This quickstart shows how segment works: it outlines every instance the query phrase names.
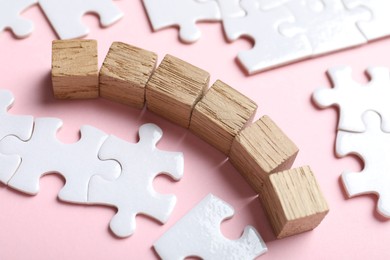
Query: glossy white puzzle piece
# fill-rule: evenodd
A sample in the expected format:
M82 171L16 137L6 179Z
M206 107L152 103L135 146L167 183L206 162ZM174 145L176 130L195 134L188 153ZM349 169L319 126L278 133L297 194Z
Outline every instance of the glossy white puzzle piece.
M82 0L84 1L76 0L38 0L41 7L60 39L69 39L83 37L89 33L89 29L82 23L82 16L90 12L94 13L99 15L101 25L105 27L113 24L122 18L123 14L117 6L110 0Z
M339 131L336 140L336 152L338 156L345 156L349 154L355 154L362 158L364 162L364 169L360 172L355 172L345 171L342 175L342 180L346 191L349 197L353 197L359 195L373 193L379 196L377 207L378 212L384 216L390 218L390 134L380 130L381 121L380 116L372 110L365 113L363 118L366 126L366 131L363 133L356 133Z
M21 141L15 137L9 136L0 141L0 152L4 154L17 155L22 159L19 167L16 172L8 183L9 186L27 194L37 194L39 190L39 178L45 174L55 172L60 174L65 178L66 182L64 186L60 191L58 197L64 201L78 203L86 203L88 194L88 184L92 176L96 175L100 175L106 178L113 179L119 176L120 172L120 165L114 161L101 161L98 157L98 151L105 140L108 136L101 131L90 126L83 126L81 129L81 137L78 142L71 144L64 144L58 141L56 134L62 124L61 119L51 118L37 118L35 122L33 134L29 140L25 142Z
M339 122L338 129L353 132L364 132L366 128L361 116L368 110L372 110L378 113L382 118L382 130L386 132L390 132L390 103L388 99L390 96L390 76L389 69L384 67L369 67L366 72L371 80L366 84L361 84L353 80L352 75L352 69L346 65L329 69L328 74L333 84L333 88L321 88L315 91L313 95L313 99L316 104L323 108L329 107L334 105L339 107Z
M196 256L205 260L214 259L246 259L250 260L254 259L267 251L267 247L258 233L252 226L247 226L244 231L242 236L237 240L230 240L224 237L220 229L221 222L233 216L234 210L230 205L211 194L210 194L197 205L154 243L154 247L159 256L164 260L181 260L191 256Z
M295 19L291 12L285 7L276 8L265 11L261 9L257 0L242 0L241 4L247 15L243 17L234 18L228 16L223 22L224 29L228 40L233 41L243 36L247 36L254 39L255 43L253 49L239 52L238 57L239 61L250 74L258 72L302 59L311 55L311 47L309 42L305 36L299 35L288 37L283 36L278 30L279 25L285 22L294 22Z
M197 41L201 37L201 32L195 24L199 21L217 21L221 20L221 15L219 7L216 1L181 0L143 0L145 8L148 14L153 30L157 30L168 27L175 26L179 26L179 36L182 41L190 43Z
M28 20L21 17L20 14L25 10L38 2L38 0L0 0L0 32L8 28L10 28L14 35L20 38L26 37L32 33L34 27L32 22Z
M359 6L367 7L371 11L372 15L372 19L368 21L364 21L358 22L358 26L361 31L367 40L373 40L384 37L390 35L390 14L389 16L390 10L390 1L376 0L343 0L348 8L353 9Z
M165 174L178 181L183 175L184 162L182 153L162 151L157 148L156 145L162 137L162 130L157 126L153 124L145 124L140 127L139 132L139 143L129 143L114 136L110 136L104 143L101 148L99 154L100 159L104 160L113 159L117 161L121 164L122 172L120 176L112 182L104 179L99 176L95 176L90 180L88 198L90 203L105 205L116 207L118 211L109 224L113 233L120 237L127 237L134 233L136 226L135 218L137 214L144 214L165 223L171 214L176 203L176 196L169 194L160 194L154 191L153 186L153 181L156 176L160 174Z

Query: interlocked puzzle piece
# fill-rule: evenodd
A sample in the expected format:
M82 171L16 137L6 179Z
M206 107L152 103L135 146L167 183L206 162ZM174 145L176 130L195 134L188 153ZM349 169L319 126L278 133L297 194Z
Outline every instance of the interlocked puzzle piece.
M154 248L161 258L165 260L180 260L192 256L196 256L205 260L212 259L253 259L268 251L261 237L253 227L249 226L246 227L243 234L240 239L234 241L225 238L220 230L220 225L223 220L232 217L234 213L234 209L229 204L210 194L205 198L170 229L154 244Z
M5 29L10 28L15 35L16 36L22 38L27 36L31 34L33 30L33 23L27 19L23 19L20 15L21 12L38 2L38 0L0 0L0 32Z
M285 4L292 12L297 22L289 23L283 23L279 28L281 33L287 36L293 36L297 34L302 34L309 39L312 49L312 55L318 55L366 43L367 41L357 26L357 21L370 20L371 14L366 8L355 8L352 10L347 10L341 0L315 0L319 5L313 5L313 0L309 1L305 0L293 0ZM323 8L318 8L323 2ZM312 6L318 6L315 8Z
M82 0L84 1L76 0L39 0L39 4L56 32L61 39L65 39L78 38L86 35L89 33L89 29L82 23L82 16L89 12L95 13L99 15L101 25L105 27L110 25L122 18L123 14L117 6L110 0Z
M96 175L100 175L106 178L113 179L119 176L120 172L120 165L114 161L101 161L98 157L98 151L105 140L108 136L101 131L90 126L83 126L81 129L81 138L77 143L71 144L64 144L58 141L56 137L57 130L61 127L62 123L61 119L51 118L37 118L35 122L33 134L29 140L25 142L21 141L15 137L9 136L0 141L0 152L4 154L18 155L21 159L20 165L16 172L8 183L8 185L22 192L30 194L36 194L39 190L39 181L41 176L48 173L56 172L60 174L65 178L66 182L64 186L59 193L59 199L69 202L80 203L86 203L88 194L88 184L92 176Z
M364 132L366 128L362 120L362 116L367 110L372 110L378 113L382 118L382 130L390 133L390 103L387 98L390 96L390 78L389 69L384 67L370 67L366 71L371 80L365 85L360 84L352 79L352 69L347 66L342 66L329 69L328 74L333 84L333 89L323 88L316 90L313 95L313 99L316 104L323 108L335 105L340 108L338 129L353 132Z
M239 52L238 58L241 63L250 74L274 67L307 57L311 55L311 47L310 43L304 35L297 35L290 37L283 36L278 30L280 24L288 22L292 23L296 20L290 11L286 7L282 6L268 10L262 10L256 0L242 0L241 4L247 15L243 17L233 18L235 17L227 17L223 22L224 29L228 40L233 41L243 36L247 36L254 39L255 43L253 49L246 51Z
M372 40L376 39L390 35L390 18L389 14L390 6L390 1L376 0L343 0L348 8L352 9L358 6L363 6L368 8L372 13L372 20L366 21L358 22L358 26L361 31L368 40Z
M33 128L33 116L21 116L11 115L6 112L12 107L14 102L14 98L11 92L4 90L0 90L0 140L7 136L12 135L17 137L23 140L27 140L31 136ZM4 155L0 154L0 182L6 184L15 172L20 163L20 158L15 155Z
M380 128L380 116L372 110L364 114L364 120L367 130L363 133L356 133L339 131L336 140L336 153L340 156L345 156L349 154L357 154L362 158L365 164L364 169L360 172L351 172L347 171L342 174L342 181L349 197L352 197L363 194L374 193L379 196L377 207L378 212L384 216L390 218L390 164L389 160L390 156L390 133L384 133Z
M162 130L154 124L145 124L139 128L139 142L135 144L129 143L114 136L110 136L104 143L99 152L99 157L103 160L113 159L121 163L122 171L120 177L113 181L109 181L97 176L92 178L89 185L89 193L88 198L90 203L106 205L116 207L118 211L112 219L110 223L110 227L114 234L120 237L127 237L134 233L136 226L135 218L137 214L144 214L154 218L165 224L171 213L176 203L175 195L159 194L154 191L152 184L155 177L161 173L168 175L178 181L183 176L183 157L182 153L161 151L155 147L162 136Z
M144 5L149 17L153 30L157 30L172 26L179 26L179 36L182 41L190 43L194 42L200 38L201 34L200 30L196 27L196 22L201 21L217 21L221 20L221 15L217 1L179 0L144 0Z

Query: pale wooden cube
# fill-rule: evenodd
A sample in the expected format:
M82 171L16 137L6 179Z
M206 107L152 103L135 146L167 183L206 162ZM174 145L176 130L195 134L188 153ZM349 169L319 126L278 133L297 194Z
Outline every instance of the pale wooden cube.
M266 182L260 194L260 199L273 228L275 234L277 238L282 238L311 230L318 226L329 211L327 203L322 193L314 175L309 166L293 169L271 174Z
M109 100L140 109L144 107L145 101L145 91L146 85L155 68L157 59L157 54L122 42L114 42L111 46L100 71L99 78L100 96Z
M233 142L229 155L229 159L235 167L248 182L257 193L261 192L263 183L267 179L269 174L289 169L293 163L299 150L297 147L283 132L268 116L263 116L258 121L242 130L236 137Z
M209 73L197 67L170 55L166 55L161 63L157 68L147 84L146 91L146 96L147 108L151 111L165 118L174 123L186 128L188 128L190 121L192 111L198 101L201 99L208 87L209 79Z
M52 42L52 85L55 98L62 99L87 99L99 97L98 61L97 44L95 40L56 40Z
M250 99L223 82L218 80L217 80L195 107L192 114L191 121L189 129L198 136L228 156L234 138L253 117L257 109L257 105Z

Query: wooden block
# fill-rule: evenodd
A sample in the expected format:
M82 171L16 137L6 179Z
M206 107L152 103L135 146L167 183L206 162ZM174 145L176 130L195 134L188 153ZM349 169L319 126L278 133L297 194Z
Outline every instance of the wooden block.
M264 182L270 173L282 171L290 168L294 161L298 152L298 148L268 116L264 116L250 126L241 131L234 140L230 151L229 158L230 161L258 194L261 190Z
M223 82L218 80L213 85L207 92L203 98L198 102L193 111L189 129L194 133L213 146L227 155L229 152L233 141L235 137L242 129L253 117L257 109L257 105L251 100Z
M100 71L99 78L100 96L108 99L117 102L137 108L143 108L145 101L145 87L156 66L157 56L155 53L120 42L114 42L111 46Z
M207 90L210 76L209 73L184 61L170 55L166 55L148 82L146 90L146 100L148 109L153 112L183 127L188 128L193 108Z
M318 226L329 210L326 200L325 200L313 173L308 166L271 174L265 184L263 189L260 193L260 200L267 214L277 238L281 238L297 234L311 230Z
M59 99L80 99L97 98L99 95L98 80L98 65L97 42L94 40L55 40L52 44L52 81L54 96Z

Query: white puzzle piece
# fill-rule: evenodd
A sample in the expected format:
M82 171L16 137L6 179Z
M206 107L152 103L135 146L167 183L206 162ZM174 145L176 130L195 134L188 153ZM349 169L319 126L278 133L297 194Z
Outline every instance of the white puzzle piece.
M127 237L134 233L136 226L135 218L137 214L144 214L165 223L171 214L176 203L176 196L168 194L161 195L155 192L152 184L155 177L162 173L168 175L177 181L182 177L184 164L182 153L162 151L155 147L162 136L162 130L157 126L153 124L145 124L139 128L139 142L135 144L129 143L114 136L110 136L104 143L101 148L99 154L100 159L104 160L113 159L121 163L122 171L120 177L113 181L106 180L99 176L94 176L90 182L88 199L90 203L105 205L116 207L118 211L109 224L113 233L120 237Z
M364 113L364 120L367 130L363 133L356 133L339 131L336 140L336 152L338 156L345 156L349 154L355 154L362 158L364 162L364 169L360 172L355 172L345 171L342 175L342 181L349 197L353 197L359 195L373 193L379 196L377 207L378 212L384 216L390 218L390 164L389 160L390 156L390 133L385 133L380 130L381 121L380 116L372 111Z
M89 29L82 23L82 16L90 12L95 13L99 15L101 25L105 27L113 24L122 18L123 14L117 6L110 0L38 0L41 7L60 39L69 39L83 37L89 33Z
M245 229L242 236L237 240L230 240L224 237L220 229L221 222L233 216L234 210L230 205L211 194L210 194L197 205L162 236L158 241L154 243L154 247L159 256L164 260L181 260L193 256L199 257L205 260L220 259L238 259L242 260L246 259L251 260L267 252L267 247L254 227L248 225Z
M23 11L30 7L38 2L38 0L0 0L0 32L8 28L11 29L15 36L21 38L26 37L32 33L34 27L32 22L26 19L23 19L20 15Z
M358 26L361 31L368 41L373 40L381 38L390 35L390 14L389 16L390 10L390 1L378 0L343 0L348 8L353 9L359 6L363 6L367 8L371 11L372 15L372 19L368 21L364 21L358 22Z
M333 89L326 88L322 88L315 91L313 95L314 102L321 108L329 107L335 105L339 107L339 120L338 129L347 131L358 132L365 132L365 126L362 120L362 116L367 110L372 110L378 113L382 118L382 130L386 132L390 132L390 103L388 99L390 96L390 76L389 69L384 67L370 67L366 71L371 80L369 83L362 85L352 79L352 69L347 66L340 66L328 70L328 74L333 84Z
M267 10L261 10L257 0L242 0L241 4L247 15L243 17L235 18L229 17L223 20L224 29L228 40L233 41L243 36L247 36L251 38L255 41L254 47L250 50L239 52L238 57L239 61L250 74L258 72L285 64L302 59L311 55L311 47L309 42L306 37L302 35L298 35L291 37L286 37L279 33L278 28L281 23L290 22L294 22L295 18L287 8L283 7Z
M242 9L240 4L241 0L215 0L217 1L220 8L221 16L223 20L226 17L242 17L246 15L245 11ZM209 1L211 0L207 0Z
M367 42L366 38L362 34L357 25L357 21L370 20L371 14L366 8L356 8L352 10L347 10L341 0L294 0L286 3L286 5L291 11L296 19L294 23L284 23L278 28L283 35L290 37L299 34L305 35L308 39L312 48L312 55L319 55L363 44ZM319 11L318 7L314 8L313 1L317 1L319 4L323 3L323 8Z
M29 194L37 194L39 190L39 178L45 174L55 172L60 174L65 178L66 182L64 186L60 191L58 197L64 201L78 203L86 203L88 194L88 184L92 176L96 175L100 175L106 178L113 179L119 176L120 172L120 165L114 161L101 161L98 157L98 152L101 146L108 136L101 131L90 126L83 126L81 129L81 137L79 141L73 144L64 144L58 141L56 134L62 123L61 119L51 118L37 118L35 122L33 134L29 140L25 142L21 141L15 137L9 136L0 141L0 152L4 154L17 155L22 159L19 167L16 172L8 183L8 185L22 192Z
M12 135L17 137L22 140L27 140L31 136L33 128L33 116L23 116L11 115L6 112L12 107L14 102L14 98L11 92L4 90L0 90L0 140L7 136ZM15 172L20 163L20 158L15 155L6 155L0 154L0 182L6 184Z
M182 41L190 43L197 41L202 34L195 24L199 21L217 21L221 20L221 14L217 2L213 1L183 0L144 0L144 5L149 17L153 30L157 30L172 26L179 26L179 36Z

